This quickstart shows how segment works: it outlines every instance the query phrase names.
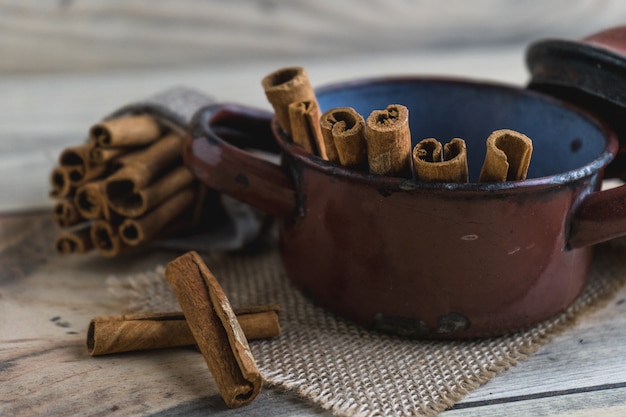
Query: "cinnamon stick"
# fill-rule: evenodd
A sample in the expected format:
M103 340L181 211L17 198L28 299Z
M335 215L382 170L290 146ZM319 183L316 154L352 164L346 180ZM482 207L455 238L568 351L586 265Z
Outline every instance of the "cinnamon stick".
M506 129L494 131L488 138L486 143L487 148L484 162L480 173L479 182L499 182L521 180L526 179L528 169L530 162L532 151L532 140L525 135L515 131Z
M78 188L75 195L74 200L77 209L83 218L88 219L99 219L97 218L109 219L111 215L104 193L105 187L105 179L87 183Z
M108 180L108 202L114 211L124 216L135 218L143 215L157 206L177 192L193 183L195 177L185 166L181 165L173 169L160 177L145 188L137 189L136 185L140 184L140 181L132 182L131 176L122 172Z
M371 173L380 175L412 178L411 163L411 136L408 121L408 110L405 106L397 104L388 105L385 110L374 110L366 120L366 137L369 169Z
M67 171L69 180L72 185L79 186L86 182L97 178L101 176L105 173L107 167L103 165L91 163L89 154L94 145L91 141L84 144L64 149L59 158L60 165L64 167Z
M93 126L90 130L90 138L101 147L124 147L145 145L151 143L159 138L161 134L161 128L154 118L148 115L135 115L116 118L101 122Z
M74 193L75 187L71 183L69 176L69 172L68 167L58 166L53 169L51 173L50 178L51 189L50 196L54 198L64 198L68 197Z
M110 161L123 155L129 153L129 148L105 148L98 146L94 146L89 153L89 158L92 164L105 164ZM135 148L130 148L131 150Z
M195 201L196 193L194 187L188 187L177 192L162 204L144 216L136 219L132 218L126 219L122 222L119 228L119 233L122 240L128 245L135 246L145 243L151 240L162 232L164 228L193 205Z
M258 395L263 381L255 363L247 341L227 298L217 280L196 252L188 252L168 264L165 274L175 293L185 317L186 321L213 376L223 399L229 407L237 407L249 403Z
M295 102L288 105L288 110L293 142L301 146L307 151L324 159L328 159L325 145L320 126L320 111L316 100L308 100L306 101Z
M447 182L464 183L468 181L468 172L467 155L465 141L456 137L442 147L441 143L433 138L428 138L419 142L413 149L413 161L416 180L420 181L435 182Z
M288 108L291 103L306 102L318 102L305 69L301 67L286 67L273 72L263 78L262 83L267 99L273 107L279 124L288 136L292 136L292 129L290 121Z
M127 163L115 173L108 177L105 186L105 193L109 205L113 210L118 211L119 202L143 189L178 162L181 161L182 149L182 138L175 134L171 134L162 138L142 151L135 152L132 159L129 159Z
M90 321L87 336L88 355L95 356L132 351L196 345L196 342L182 312L154 313L123 315L94 318ZM280 330L276 304L244 309L234 309L238 321L247 339L252 340L279 336Z
M90 230L90 226L88 225L76 230L66 231L60 234L56 239L54 245L57 252L62 255L79 254L85 253L93 249L93 244L91 240Z
M66 228L82 222L85 220L80 214L73 200L74 199L64 199L60 200L57 200L53 209L53 220L56 225L62 228Z
M326 146L328 159L350 168L367 167L367 143L365 139L365 122L362 116L352 108L348 107L331 109L325 112L321 117L320 125L322 133Z
M113 257L118 255L129 246L122 240L117 231L117 228L115 224L103 219L99 219L92 222L90 232L90 236L94 246L102 256L109 257Z

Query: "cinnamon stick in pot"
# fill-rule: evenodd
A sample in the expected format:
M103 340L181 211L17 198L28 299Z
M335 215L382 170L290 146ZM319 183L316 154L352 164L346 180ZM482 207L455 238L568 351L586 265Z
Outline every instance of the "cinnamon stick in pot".
M506 129L494 131L488 138L486 142L487 148L484 162L480 173L479 182L499 182L521 180L526 179L532 153L532 140L525 135L515 131Z
M352 108L348 107L331 109L325 112L321 117L320 123L322 132L326 146L328 159L333 162L337 162L343 166L352 168L367 167L367 143L365 137L365 122L362 116Z
M95 356L132 351L196 345L196 342L182 312L150 313L112 316L104 317L96 317L90 320L87 337L88 355ZM242 309L233 309L239 323L247 339L251 340L267 338L278 336L280 332L280 327L277 313L278 305L266 305Z
M90 132L90 139L100 147L122 147L146 145L155 141L161 136L161 128L154 118L148 115L132 115L106 120L91 127Z
M293 103L306 102L318 102L305 69L301 67L286 67L273 72L262 79L262 83L267 99L273 107L280 126L284 130L287 135L292 136L292 131L289 113L289 105Z
M263 381L256 365L245 336L227 298L217 280L199 255L192 251L177 258L168 264L165 272L166 278L172 287L184 314L186 321L219 389L221 396L229 407L239 407L252 401L260 391Z
M454 138L443 147L440 142L433 138L428 138L419 142L413 149L413 162L416 180L420 181L435 182L443 182L466 183L468 180L468 170L466 146L465 141L459 138Z
M288 111L293 142L301 146L307 151L324 159L328 159L325 145L320 126L320 111L316 100L306 100L289 104Z
M376 110L371 113L366 120L365 135L367 143L368 163L370 172L374 174L410 178L412 177L411 158L411 137L408 120L409 113L405 106L397 104L388 105L385 110Z

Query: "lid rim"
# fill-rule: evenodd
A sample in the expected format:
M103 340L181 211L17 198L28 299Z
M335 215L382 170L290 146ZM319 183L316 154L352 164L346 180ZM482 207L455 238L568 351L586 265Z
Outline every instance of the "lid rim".
M626 108L626 57L609 50L589 44L558 40L550 40L535 43L528 48L526 54L526 64L532 76L530 85L547 84L571 87L604 99Z

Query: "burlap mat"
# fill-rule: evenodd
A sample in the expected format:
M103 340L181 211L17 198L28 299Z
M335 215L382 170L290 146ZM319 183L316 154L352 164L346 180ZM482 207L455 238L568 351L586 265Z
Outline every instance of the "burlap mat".
M597 247L588 286L575 304L559 316L528 330L503 337L482 340L442 342L409 340L367 331L319 308L293 288L286 277L276 250L267 250L253 255L211 254L205 257L207 264L221 283L233 306L240 306L278 302L281 306L282 333L279 338L252 342L251 347L263 376L268 384L294 390L306 398L339 415L354 416L432 416L450 407L471 391L531 354L557 334L570 327L584 314L605 304L626 280L625 244L622 240ZM110 277L109 286L116 296L126 298L130 312L178 310L178 305L163 275L163 266L154 271L130 277Z

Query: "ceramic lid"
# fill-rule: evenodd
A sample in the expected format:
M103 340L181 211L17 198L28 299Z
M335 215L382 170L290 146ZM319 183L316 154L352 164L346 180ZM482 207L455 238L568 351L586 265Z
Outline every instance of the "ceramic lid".
M612 164L610 173L626 179L626 104L626 25L606 30L579 40L545 40L534 43L527 49L526 62L532 76L528 88L550 94L582 107L607 123L613 129L620 139L620 152Z

